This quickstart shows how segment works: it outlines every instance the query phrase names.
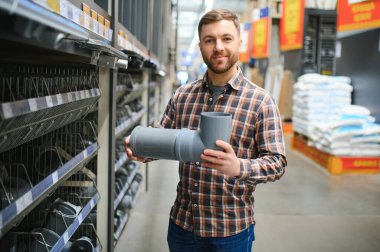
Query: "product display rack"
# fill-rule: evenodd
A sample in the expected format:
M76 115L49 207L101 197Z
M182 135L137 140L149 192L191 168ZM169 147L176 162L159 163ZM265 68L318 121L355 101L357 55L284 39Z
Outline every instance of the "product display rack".
M79 242L80 238L86 237L87 243L96 248L101 249L101 243L97 236L94 226L96 218L88 222L88 216L96 213L100 195L97 191L96 182L97 166L94 157L103 155L97 139L97 128L96 121L98 109L97 103L101 98L102 92L99 86L100 63L112 64L112 58L128 58L125 54L112 49L106 44L94 44L96 36L69 20L29 1L1 1L1 22L6 25L1 29L0 40L2 45L1 54L1 131L1 183L0 236L2 248L11 250L24 251L25 247L32 251L60 251L71 243ZM88 181L84 176L77 178L86 172L95 176ZM64 211L75 211L70 216ZM91 232L86 231L86 226L91 226ZM39 219L39 223L32 220Z
M0 2L0 21L3 25L0 31L0 181L0 245L5 249L21 251L59 251L85 244L95 251L113 251L123 231L141 190L144 169L147 180L147 168L129 160L124 150L124 139L136 125L149 125L149 111L153 110L156 118L159 86L152 80L159 69L163 72L158 59L148 49L149 43L144 45L117 20L117 1L93 1L59 0L47 1L5 0ZM124 37L119 36L119 30L123 31ZM154 5L149 2L149 9ZM104 8L98 7L97 2Z
M284 65L285 69L291 70L295 79L304 74L309 73L318 73L326 75L335 75L336 70L335 47L337 38L336 27L336 10L326 10L306 8L305 11L304 27L303 48L299 50L294 50L282 52L284 56Z

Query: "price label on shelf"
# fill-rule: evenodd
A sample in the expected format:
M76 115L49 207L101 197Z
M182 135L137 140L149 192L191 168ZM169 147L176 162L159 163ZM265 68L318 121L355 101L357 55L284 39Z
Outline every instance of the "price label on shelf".
M68 18L69 18L68 15L68 1L66 0L60 0L60 14L65 17Z
M78 215L78 222L80 225L83 221L83 217L82 213Z
M85 13L83 13L83 25L85 28L90 30L91 17Z
M111 41L112 41L113 31L111 28L108 33L109 37L108 35L108 40Z
M82 16L83 14L82 10L81 10L75 6L73 5L72 4L73 17L73 21L76 23L81 25L82 24L81 21L83 20Z
M54 106L53 104L52 97L50 96L46 96L46 100L47 106L48 107L50 108Z
M127 49L128 49L129 41L128 40L128 36L129 35L125 34L124 39L124 48Z
M82 21L81 25L90 30L91 27L90 26L91 19L90 14L91 14L91 10L89 6L83 3L82 5L83 15L83 23Z
M63 101L62 94L57 94L56 98L57 96L57 99L58 105L62 105L63 103Z
M68 102L73 102L73 96L72 92L68 93L67 92Z
M90 7L87 5L83 3L82 4L82 8L83 12L87 14L88 15L90 15L91 11Z
M60 1L58 0L47 0L48 6L48 8L57 13L60 13Z
M28 99L29 107L29 108L31 112L39 110L38 109L37 103L36 99L32 98L33 99Z
M18 199L17 199L15 203L16 203L16 208L18 213L20 212L32 203L32 193L33 192L29 191L26 193Z
M70 237L69 236L68 229L63 235L64 242L67 243L68 242Z
M105 36L107 39L112 40L108 38L110 38L110 21L106 19L104 21L104 30ZM112 35L111 37L112 39Z
M73 5L71 3L67 2L67 18L73 21L74 21L73 10Z
M56 184L58 180L59 176L58 178L58 172L54 172L52 175L53 184Z
M90 207L92 210L95 205L94 199L93 198L90 202Z
M105 36L104 33L104 17L102 15L98 15L98 34L104 37Z
M122 47L123 45L123 36L124 32L121 30L119 30L118 35L118 41L117 45Z
M97 22L98 15L96 11L92 10L91 11L91 19L92 17L90 25L92 31L96 33L98 33L98 20Z

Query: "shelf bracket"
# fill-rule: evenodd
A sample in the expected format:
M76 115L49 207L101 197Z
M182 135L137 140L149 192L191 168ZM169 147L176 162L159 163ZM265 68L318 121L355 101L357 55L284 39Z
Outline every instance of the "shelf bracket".
M90 64L95 65L97 65L99 60L100 55L100 51L92 51L92 54Z
M117 57L114 56L102 55L99 59L98 65L101 67L104 67L112 69L116 69L116 67Z

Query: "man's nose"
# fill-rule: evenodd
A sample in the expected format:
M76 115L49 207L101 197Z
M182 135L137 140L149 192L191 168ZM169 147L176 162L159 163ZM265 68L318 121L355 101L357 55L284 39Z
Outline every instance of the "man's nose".
M218 39L217 38L215 45L215 49L216 51L220 51L224 50L224 46L222 42L222 40Z

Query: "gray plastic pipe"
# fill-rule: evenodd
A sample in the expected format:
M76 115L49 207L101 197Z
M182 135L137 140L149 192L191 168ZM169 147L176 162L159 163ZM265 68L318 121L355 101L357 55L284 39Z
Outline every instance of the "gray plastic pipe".
M199 131L187 129L150 128L141 126L136 127L132 132L130 140L130 147L134 155L141 157L164 159L177 160L185 162L194 162L201 161L200 156L205 148L212 149L220 149L215 145L216 140L221 140L229 142L231 133L232 121L232 117L230 114L219 112L201 112L200 128Z

